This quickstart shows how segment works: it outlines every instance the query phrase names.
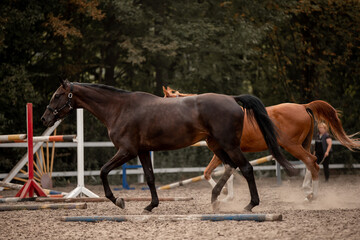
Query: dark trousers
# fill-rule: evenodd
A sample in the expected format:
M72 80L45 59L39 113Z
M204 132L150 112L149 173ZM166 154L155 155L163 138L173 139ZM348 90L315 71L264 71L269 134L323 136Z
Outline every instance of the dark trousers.
M322 163L323 164L323 168L325 177L325 181L328 181L329 177L329 165L332 154L331 151L327 157L326 157ZM317 163L320 164L323 158L323 154L322 156L316 156L317 158Z

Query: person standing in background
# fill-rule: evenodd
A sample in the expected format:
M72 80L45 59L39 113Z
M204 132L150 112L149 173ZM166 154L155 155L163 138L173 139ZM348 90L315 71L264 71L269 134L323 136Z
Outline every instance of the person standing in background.
M328 132L328 127L324 122L320 122L318 125L318 132L315 139L315 150L314 154L317 158L317 163L320 164L318 165L323 164L325 179L325 181L328 181L329 177L329 165L332 154L332 140Z

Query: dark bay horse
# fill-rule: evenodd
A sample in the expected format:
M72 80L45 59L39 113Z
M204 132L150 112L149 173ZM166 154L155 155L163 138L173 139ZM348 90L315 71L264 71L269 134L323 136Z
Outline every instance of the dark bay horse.
M289 175L297 173L292 165L284 158L279 149L274 128L261 101L256 97L249 95L242 95L234 97L217 94L204 94L186 98L170 98L166 99L150 94L142 92L128 92L108 86L96 84L74 83L63 81L61 85L53 95L41 119L46 126L52 126L56 120L64 118L75 108L85 108L96 117L107 127L109 137L117 149L117 153L101 169L100 176L102 180L105 194L113 203L121 208L125 207L124 200L120 198L115 198L109 186L107 175L113 169L119 167L139 155L148 186L150 189L152 200L145 210L150 211L159 204L150 156L150 151L178 149L189 146L201 140L206 140L209 147L224 163L228 164L234 168L239 167L246 179L249 186L251 200L245 209L250 210L259 204L259 198L251 164L245 158L239 146L243 128L244 112L237 102L242 102L247 110L248 116L253 116L265 137L270 150ZM214 188L215 195L222 189Z
M345 132L343 128L336 109L324 101L318 100L305 104L285 103L268 107L266 109L270 118L276 126L279 135L278 142L282 147L296 158L304 162L308 170L307 175L312 174L307 178L312 178L313 182L312 190L307 197L316 197L318 184L318 177L319 167L316 161L316 157L310 153L310 149L314 126L314 119L318 121L324 121L330 127L335 138L339 140L342 145L353 151L360 148L360 143L358 139L352 138L355 134L348 136ZM245 118L242 139L240 146L242 151L247 152L258 152L266 150L267 147L261 135L258 127L253 125L247 117L247 113L245 110ZM205 178L210 180L212 171L222 163L215 154L204 172ZM183 97L192 96L196 94L185 94L167 87L163 87L164 97ZM310 180L306 183L304 179L304 184L310 184ZM225 170L230 172L230 169Z

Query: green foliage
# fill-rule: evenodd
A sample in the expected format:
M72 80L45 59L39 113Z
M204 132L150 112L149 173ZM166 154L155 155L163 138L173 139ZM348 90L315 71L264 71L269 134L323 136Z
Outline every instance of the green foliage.
M360 102L359 71L360 67L359 48L360 2L355 0L326 0L225 1L221 2L213 0L201 1L128 0L118 1L112 0L20 1L2 0L0 6L0 134L25 132L25 102L34 102L34 119L35 133L40 134L45 129L38 120L58 84L58 76L74 81L102 83L133 91L145 91L162 96L162 85L169 85L184 92L193 93L213 92L229 94L254 93L267 105L289 102L305 103L316 99L323 99L342 111L344 128L350 133L359 131ZM159 153L160 162L164 159L180 159L174 165L189 161L204 166L210 154L192 150L179 153ZM94 118L86 112L85 141L104 141L108 139L106 129ZM86 149L86 169L97 169L113 154L115 150L94 149ZM55 170L73 169L76 163L73 150L58 149ZM8 172L20 157L22 151L1 149L0 160L1 171ZM58 128L58 134L75 133L75 116L71 116ZM351 154L353 161L359 161L359 154Z

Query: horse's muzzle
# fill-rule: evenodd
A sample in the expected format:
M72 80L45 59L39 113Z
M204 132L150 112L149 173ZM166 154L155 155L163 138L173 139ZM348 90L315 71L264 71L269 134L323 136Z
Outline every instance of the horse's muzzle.
M41 118L41 120L44 126L48 127L52 127L56 121L56 119L54 118L51 119L47 118L43 115Z

